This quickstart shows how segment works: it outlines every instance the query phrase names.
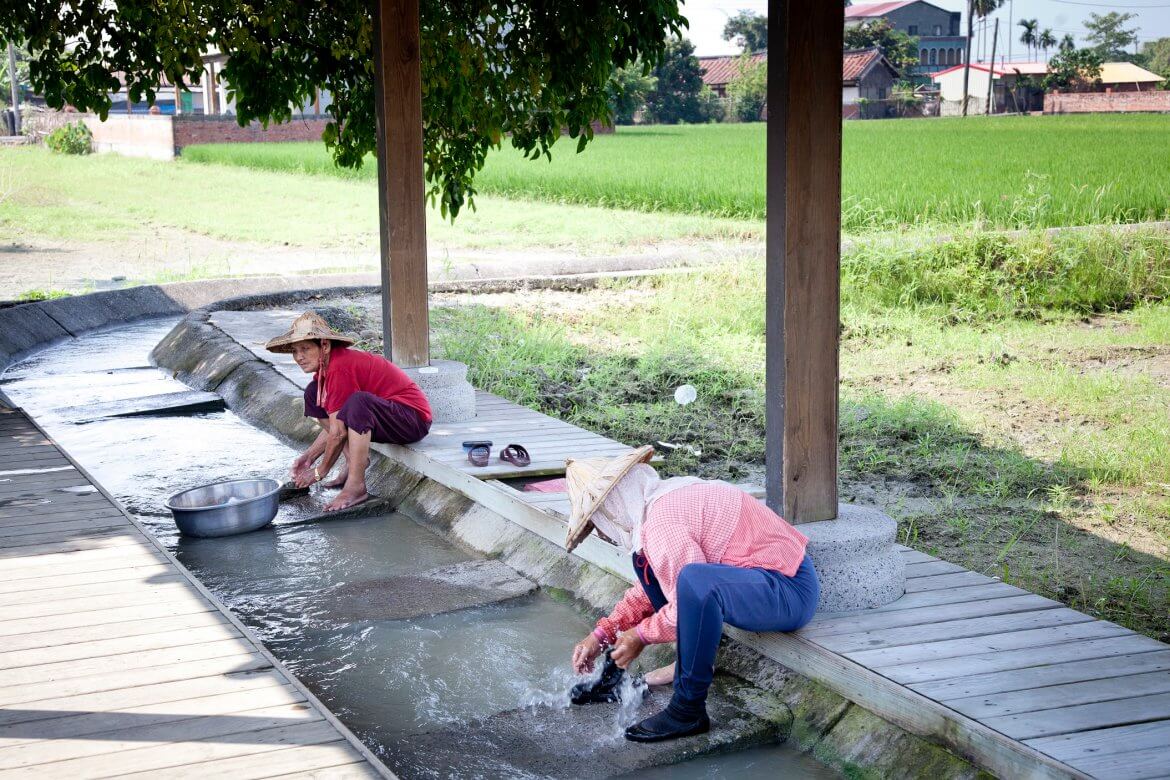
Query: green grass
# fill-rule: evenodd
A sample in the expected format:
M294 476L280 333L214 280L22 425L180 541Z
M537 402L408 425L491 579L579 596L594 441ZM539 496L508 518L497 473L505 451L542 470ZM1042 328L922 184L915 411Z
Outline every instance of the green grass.
M310 177L242 168L236 165L197 164L182 160L171 163L104 155L77 157L50 154L40 147L0 149L0 229L10 234L85 241L134 239L156 244L160 227L227 241L376 250L378 241L377 188L371 179L326 176ZM481 197L476 211L466 211L455 224L442 220L435 209L428 212L428 239L434 249L480 248L485 249L543 247L603 253L660 242L733 241L763 237L759 224L697 215L632 213L587 206L567 206ZM441 253L431 255L438 263Z
M845 231L856 232L912 225L985 225L1012 228L1146 221L1170 216L1170 146L1164 142L1170 130L1170 117L1158 115L1089 115L1074 117L1019 117L849 122L843 128L843 219ZM475 184L481 193L554 202L759 220L765 212L764 177L766 150L763 124L623 127L615 135L599 136L578 156L568 142L555 146L552 161L526 159L509 147L490 155ZM216 162L260 169L322 174L349 180L373 178L373 164L356 171L335 169L322 143L194 146L183 151L189 161Z

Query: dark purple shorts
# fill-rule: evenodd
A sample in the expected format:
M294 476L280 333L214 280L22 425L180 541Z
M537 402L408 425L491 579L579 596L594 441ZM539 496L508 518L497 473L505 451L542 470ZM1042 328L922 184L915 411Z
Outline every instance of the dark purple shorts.
M431 426L417 410L398 402L381 398L368 392L359 391L352 394L338 412L337 416L349 429L361 434L372 432L371 440L382 443L407 444L417 442L426 436ZM320 419L328 418L328 412L316 403L317 391L316 380L312 380L304 392L305 416Z

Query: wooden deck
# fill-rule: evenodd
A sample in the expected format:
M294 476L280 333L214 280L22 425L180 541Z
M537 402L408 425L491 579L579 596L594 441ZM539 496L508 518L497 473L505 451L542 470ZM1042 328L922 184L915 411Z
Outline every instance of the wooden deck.
M232 615L20 412L0 407L0 676L0 777L209 777L394 777L305 688L282 668Z
M900 548L907 565L907 593L894 604L860 613L821 615L796 635L758 635L733 630L737 638L790 667L828 684L840 693L919 733L941 728L956 735L959 749L1005 776L1093 777L1114 780L1170 777L1170 646L1106 621L1099 620L1023 590L906 547ZM569 509L565 494L519 493L497 482L493 486L564 524Z

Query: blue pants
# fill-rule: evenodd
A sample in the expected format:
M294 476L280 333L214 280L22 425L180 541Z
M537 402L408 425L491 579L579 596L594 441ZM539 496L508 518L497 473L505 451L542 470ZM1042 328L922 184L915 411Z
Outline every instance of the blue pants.
M749 631L794 631L806 625L813 617L819 600L820 586L811 558L806 557L792 578L775 571L758 568L744 568L720 564L689 564L681 570L676 590L678 620L677 659L673 694L687 704L698 705L705 701L714 675L715 658L724 623ZM655 577L647 565L639 574L639 579L648 595L655 589L662 594ZM656 609L660 609L659 599L649 596Z

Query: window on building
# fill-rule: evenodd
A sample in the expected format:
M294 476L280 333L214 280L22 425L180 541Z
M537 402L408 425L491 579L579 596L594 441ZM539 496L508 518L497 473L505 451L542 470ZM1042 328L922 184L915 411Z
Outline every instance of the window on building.
M933 33L936 37L942 35L942 25L934 25L933 29Z
M920 49L920 65L924 66L928 64L928 53L926 49Z
M919 30L918 25L908 25L908 34L911 36L916 36L919 34Z
M952 65L956 64L955 59L956 55L956 51L953 49L947 49L947 64Z
M885 100L887 97L887 91L885 87L877 87L877 94L878 100Z
M956 64L963 64L963 51L964 50L960 49L956 51Z
M937 49L930 49L929 62L930 65L937 65Z

